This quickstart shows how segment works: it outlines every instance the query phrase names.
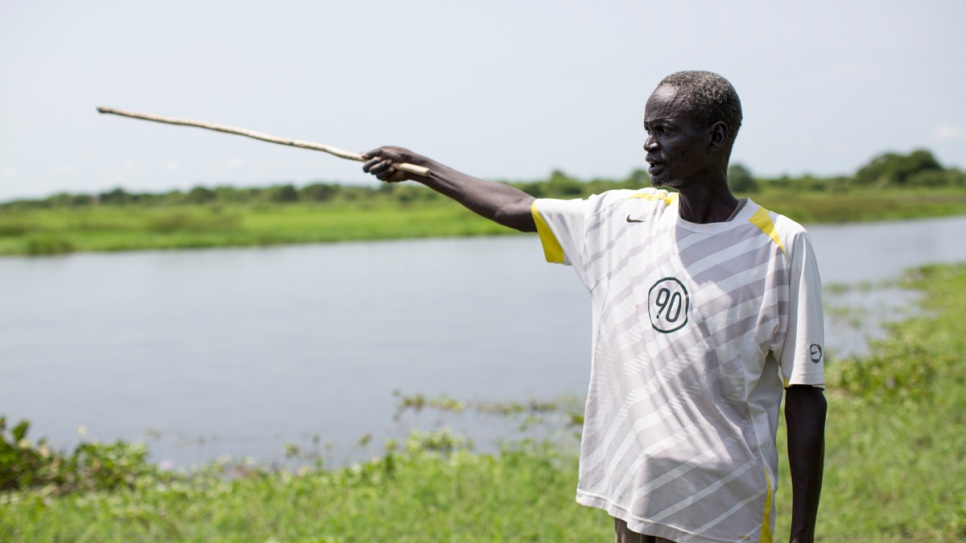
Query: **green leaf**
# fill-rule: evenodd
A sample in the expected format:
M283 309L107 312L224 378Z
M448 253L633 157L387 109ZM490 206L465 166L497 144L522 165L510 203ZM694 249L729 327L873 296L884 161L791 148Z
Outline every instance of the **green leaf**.
M29 428L29 421L25 420L21 420L12 430L12 435L14 439L14 442L18 442L23 439L26 435Z

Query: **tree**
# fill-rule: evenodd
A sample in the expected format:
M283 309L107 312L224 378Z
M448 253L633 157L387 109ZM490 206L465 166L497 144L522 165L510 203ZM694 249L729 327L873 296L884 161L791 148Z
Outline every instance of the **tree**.
M200 186L191 189L184 198L186 202L194 204L204 204L215 200L216 196L215 192L207 188Z
M124 205L133 201L133 196L121 188L119 187L111 191L102 193L97 196L97 201L103 204L116 205Z
M554 197L579 197L584 191L584 184L577 179L569 177L563 172L559 170L554 170L551 174L550 178L545 184L546 193Z
M298 193L294 186L290 184L273 186L268 189L268 194L270 202L279 203L293 202L298 200Z
M622 184L624 188L633 189L637 189L651 186L650 176L645 169L636 169L631 172L629 176L623 180Z
M750 170L740 163L736 163L729 166L727 173L728 184L732 191L739 193L753 193L758 192L759 187Z
M52 207L73 207L90 205L93 201L93 197L83 194L77 194L59 193L48 197L45 201Z
M908 155L889 152L875 157L866 165L859 169L855 175L855 182L861 185L878 186L904 186L914 176L923 172L932 171L942 171L943 167L928 150L920 149L912 152Z
M336 194L340 188L338 185L325 184L321 183L314 183L300 189L299 198L306 201L323 202L331 200Z

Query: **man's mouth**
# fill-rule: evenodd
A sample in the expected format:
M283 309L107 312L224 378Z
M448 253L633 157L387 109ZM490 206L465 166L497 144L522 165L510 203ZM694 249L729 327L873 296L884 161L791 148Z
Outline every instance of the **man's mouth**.
M664 169L664 165L662 162L654 161L649 161L648 173L653 176L659 173Z

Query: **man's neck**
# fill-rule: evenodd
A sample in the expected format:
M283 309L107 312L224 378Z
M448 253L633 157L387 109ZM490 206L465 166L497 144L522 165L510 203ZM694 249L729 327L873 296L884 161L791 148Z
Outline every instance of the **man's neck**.
M724 222L730 219L737 208L739 202L725 185L701 185L690 187L688 191L682 190L679 199L679 216L686 221L701 224L720 222Z

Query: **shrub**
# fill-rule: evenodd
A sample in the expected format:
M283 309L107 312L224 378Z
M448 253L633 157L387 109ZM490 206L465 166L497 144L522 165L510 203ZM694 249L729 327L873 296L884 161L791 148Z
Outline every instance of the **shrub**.
M7 432L6 417L0 417L0 492L16 491L39 487L48 487L58 494L81 490L112 490L124 487L133 488L140 478L150 476L159 476L159 470L147 461L148 449L142 444L132 444L119 441L111 444L81 443L69 454L53 450L42 437L36 444L27 439L30 423L26 420L22 420Z
M966 182L966 177L963 173L953 169L947 170L930 170L917 172L909 177L906 182L906 186L922 187L926 188L937 187L946 187L963 186Z
M33 229L31 225L21 222L0 222L0 237L19 237L24 235Z
M25 242L25 253L31 255L53 255L69 253L74 251L75 247L71 241L67 239L48 234L28 238Z

